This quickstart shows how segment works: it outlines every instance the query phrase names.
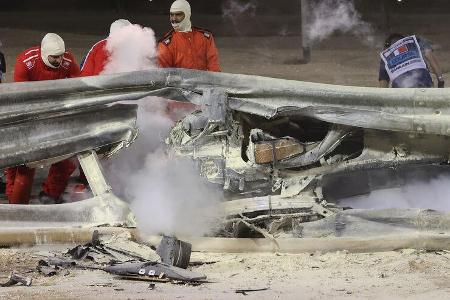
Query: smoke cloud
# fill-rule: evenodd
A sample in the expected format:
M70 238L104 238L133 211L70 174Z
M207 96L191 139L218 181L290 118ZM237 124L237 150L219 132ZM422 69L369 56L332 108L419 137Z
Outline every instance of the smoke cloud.
M134 144L110 161L106 167L109 180L115 192L130 203L132 210L136 216L140 231L149 234L204 235L210 232L214 226L214 221L219 215L216 204L222 196L221 191L209 186L203 178L199 177L195 163L189 159L177 158L170 153L165 152L164 141L173 123L165 114L165 101L152 97L141 100L138 111L138 126L140 130L140 134Z
M361 19L361 16L355 8L353 0L321 0L319 1L312 1L311 14L307 31L307 39L310 46L319 42L327 38L336 32L350 33L360 38L362 42L370 46L376 46L375 44L374 31L371 25Z
M223 18L230 20L235 30L238 34L241 34L241 24L244 24L248 18L255 18L256 14L257 2L254 0L246 1L246 3L242 3L237 0L226 0L222 6Z
M167 100L152 97L140 100L138 110L137 125L139 129L139 135L136 141L128 148L109 160L103 162L107 177L115 193L123 199L129 202L132 210L136 216L140 230L148 234L203 235L209 232L218 213L216 204L221 198L222 193L206 184L205 180L199 177L196 167L192 160L176 158L171 154L166 153L164 140L174 123L167 114ZM107 47L111 54L110 59L105 69L106 74L141 70L153 68L156 54L156 41L152 30L138 25L131 25L123 28L114 33L108 40ZM182 108L174 113L179 115L186 113Z
M399 87L404 88L415 88L421 86L422 82L422 77L420 72L415 72L415 69L411 71L404 74L396 80Z
M155 35L152 29L141 26L137 24L133 24L119 29L109 36L107 41L106 48L111 55L108 60L102 73L103 74L110 74L124 72L136 71L154 68L155 67L156 49L156 42Z
M450 177L446 176L441 176L428 182L414 182L406 185L400 188L389 189L374 191L368 195L349 198L338 202L342 206L346 206L354 208L369 209L402 208L416 208L431 209L443 211L450 211L450 203L448 195L450 195Z

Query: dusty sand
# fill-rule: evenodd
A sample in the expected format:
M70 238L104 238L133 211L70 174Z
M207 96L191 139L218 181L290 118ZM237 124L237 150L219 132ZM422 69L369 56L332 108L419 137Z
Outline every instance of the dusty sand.
M34 279L32 287L17 286L0 289L0 299L185 299L219 299L244 298L242 294L235 294L237 289L268 289L264 291L250 292L245 298L252 299L322 299L326 298L341 299L444 299L450 296L450 252L423 252L409 249L400 251L370 254L326 253L308 253L295 255L283 254L228 254L194 253L190 261L215 262L192 268L193 271L206 274L210 282L199 286L188 286L157 282L154 290L148 289L149 283L120 280L102 271L90 271L70 270L70 274L45 277L35 271L26 274ZM32 249L2 249L0 255L0 280L5 281L10 271L14 269L20 272L35 270L39 256L37 251Z
M240 288L270 288L266 291L248 293L247 299L288 299L355 298L383 299L390 298L437 299L450 298L450 252L427 253L413 250L402 251L370 254L349 254L345 253L285 255L269 254L217 254L193 253L192 261L217 262L197 267L195 271L204 273L212 283L194 287L158 283L155 290L148 289L148 283L120 281L101 271L71 271L69 275L45 278L35 272L28 274L35 279L32 287L18 287L0 288L0 299L172 299L177 298L194 299L218 299L245 298L234 291ZM286 61L299 57L299 36L271 36L267 37L217 37L223 71L233 73L255 74L280 78L348 85L377 86L378 58L377 50L361 45L354 37L338 36L321 43L313 50L311 63L306 65L285 64ZM21 29L9 29L2 27L0 31L0 38L9 42L4 50L8 63L7 81L11 82L14 57L23 49L39 44L41 38L45 32ZM35 249L0 249L0 275L4 280L12 269L22 272L34 269L39 258ZM103 36L97 35L62 33L66 43L80 61L91 45ZM444 30L441 34L425 30L429 39L436 41L436 53L441 61L447 77L450 70L450 42Z

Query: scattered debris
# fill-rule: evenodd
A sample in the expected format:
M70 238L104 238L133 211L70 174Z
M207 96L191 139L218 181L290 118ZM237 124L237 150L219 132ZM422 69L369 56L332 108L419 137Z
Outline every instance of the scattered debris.
M98 231L94 231L91 242L85 245L79 245L67 252L73 257L71 258L78 260L90 260L97 263L106 264L113 262L122 262L135 260L142 261L161 261L161 259L157 253L150 247L142 244L137 243L131 240L131 234L128 232L117 235L100 235Z
M198 286L204 283L210 283L212 282L202 281L193 281L189 282L183 281L178 281L174 280L176 281L172 281L172 284L174 284L188 286Z
M189 266L192 267L196 267L206 265L211 265L217 263L217 261L195 261L193 262L189 262Z
M118 235L100 235L94 231L92 242L92 245L102 248L113 254L118 258L122 256L126 256L125 260L130 260L130 258L135 260L148 261L161 261L160 255L153 249L147 245L138 243L133 241L132 237L130 232L124 232ZM190 258L190 252L189 255Z
M435 254L443 257L446 259L450 259L450 258L445 255L449 253L449 251L443 250L440 251L434 251Z
M113 287L115 286L111 283L96 283L98 284L93 284L87 286L98 287Z
M191 249L191 245L181 241L173 237L165 237L158 249L158 253L154 250L148 246L139 244L130 240L131 236L124 235L114 236L101 236L95 231L91 243L83 245L79 245L68 251L66 255L71 257L50 257L45 260L39 261L38 270L46 276L54 276L61 270L65 270L71 268L97 270L101 270L114 275L117 275L119 279L159 282L187 283L192 284L201 283L205 282L206 276L186 270L189 264ZM166 263L161 262L161 258L158 254L162 255L163 259Z
M74 260L64 259L56 257L51 257L47 259L47 261L48 265L53 266L65 268L76 265L76 263Z
M267 288L253 289L239 289L235 290L235 294L236 293L244 295L249 295L246 293L251 292L255 292L268 290L269 288L265 287Z
M10 275L7 282L2 284L0 284L1 287L7 287L15 285L19 283L20 283L25 286L31 286L32 282L32 278L22 276L18 274L13 271Z
M188 282L196 282L201 281L206 279L206 276L173 266L168 265L163 263L153 262L129 262L125 263L107 266L103 270L109 273L118 275L123 276L146 276L150 278L156 277L160 279L164 278L168 278L172 280L176 280Z
M134 276L119 276L116 278L123 280L139 281L156 282L160 282L164 283L166 282L170 282L170 279L166 278L162 278L151 276L138 276L132 275Z
M48 262L44 260L40 260L38 263L37 270L41 273L48 277L54 276L58 274L59 267L57 266L50 266Z
M181 241L174 237L164 236L156 250L157 254L160 256L163 263L185 269L189 266L189 261L190 261L192 245L186 242Z

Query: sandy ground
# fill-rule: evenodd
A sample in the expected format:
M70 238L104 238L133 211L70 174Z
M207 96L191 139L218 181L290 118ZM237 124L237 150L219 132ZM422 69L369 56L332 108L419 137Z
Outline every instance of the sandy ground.
M450 298L450 254L446 252L428 253L412 250L370 254L349 254L345 253L285 255L273 254L217 254L193 253L193 261L214 262L194 269L207 275L211 283L195 287L157 283L155 290L148 289L148 283L121 281L103 272L91 271L71 271L69 275L46 278L35 272L27 274L34 278L34 285L30 287L18 287L0 288L0 299L172 299L177 298L194 299L218 299L245 298L234 291L240 288L269 288L265 291L248 293L248 299L292 299L355 298L383 299L390 298L437 299ZM298 36L273 36L263 37L217 37L223 71L233 73L255 74L274 77L327 83L362 86L376 86L378 73L378 50L369 48L359 43L355 38L347 36L336 36L316 46L313 50L311 63L306 65L289 64L285 62L299 57L300 40ZM11 29L1 27L0 38L8 44L2 49L8 61L7 81L11 82L14 57L24 49L38 44L45 31L41 30ZM39 259L37 249L0 249L0 277L4 278L14 269L23 272L34 270ZM80 61L93 43L103 37L99 34L78 34L61 32L68 46ZM435 42L436 54L441 61L445 73L450 72L450 40L445 32L437 33L424 28L423 32Z
M154 290L149 289L149 283L145 282L124 281L101 271L70 270L68 274L46 277L35 271L40 252L35 249L2 249L0 255L0 280L5 281L10 271L14 269L33 278L33 285L29 287L17 286L0 289L0 299L99 299L206 299L229 299L238 298L259 299L392 299L444 299L450 296L450 252L424 252L406 249L401 251L370 254L349 254L345 252L331 253L308 253L295 255L283 254L234 254L194 253L191 260L195 262L210 262L191 270L207 275L210 282L199 286L176 285L168 283L157 283ZM264 289L268 290L253 292L248 292L247 296L235 293L237 289Z

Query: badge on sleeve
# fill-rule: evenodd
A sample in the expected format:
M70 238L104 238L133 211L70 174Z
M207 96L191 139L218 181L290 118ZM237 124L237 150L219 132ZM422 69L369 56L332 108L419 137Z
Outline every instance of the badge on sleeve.
M63 60L62 66L67 69L70 67L71 62L66 60Z

